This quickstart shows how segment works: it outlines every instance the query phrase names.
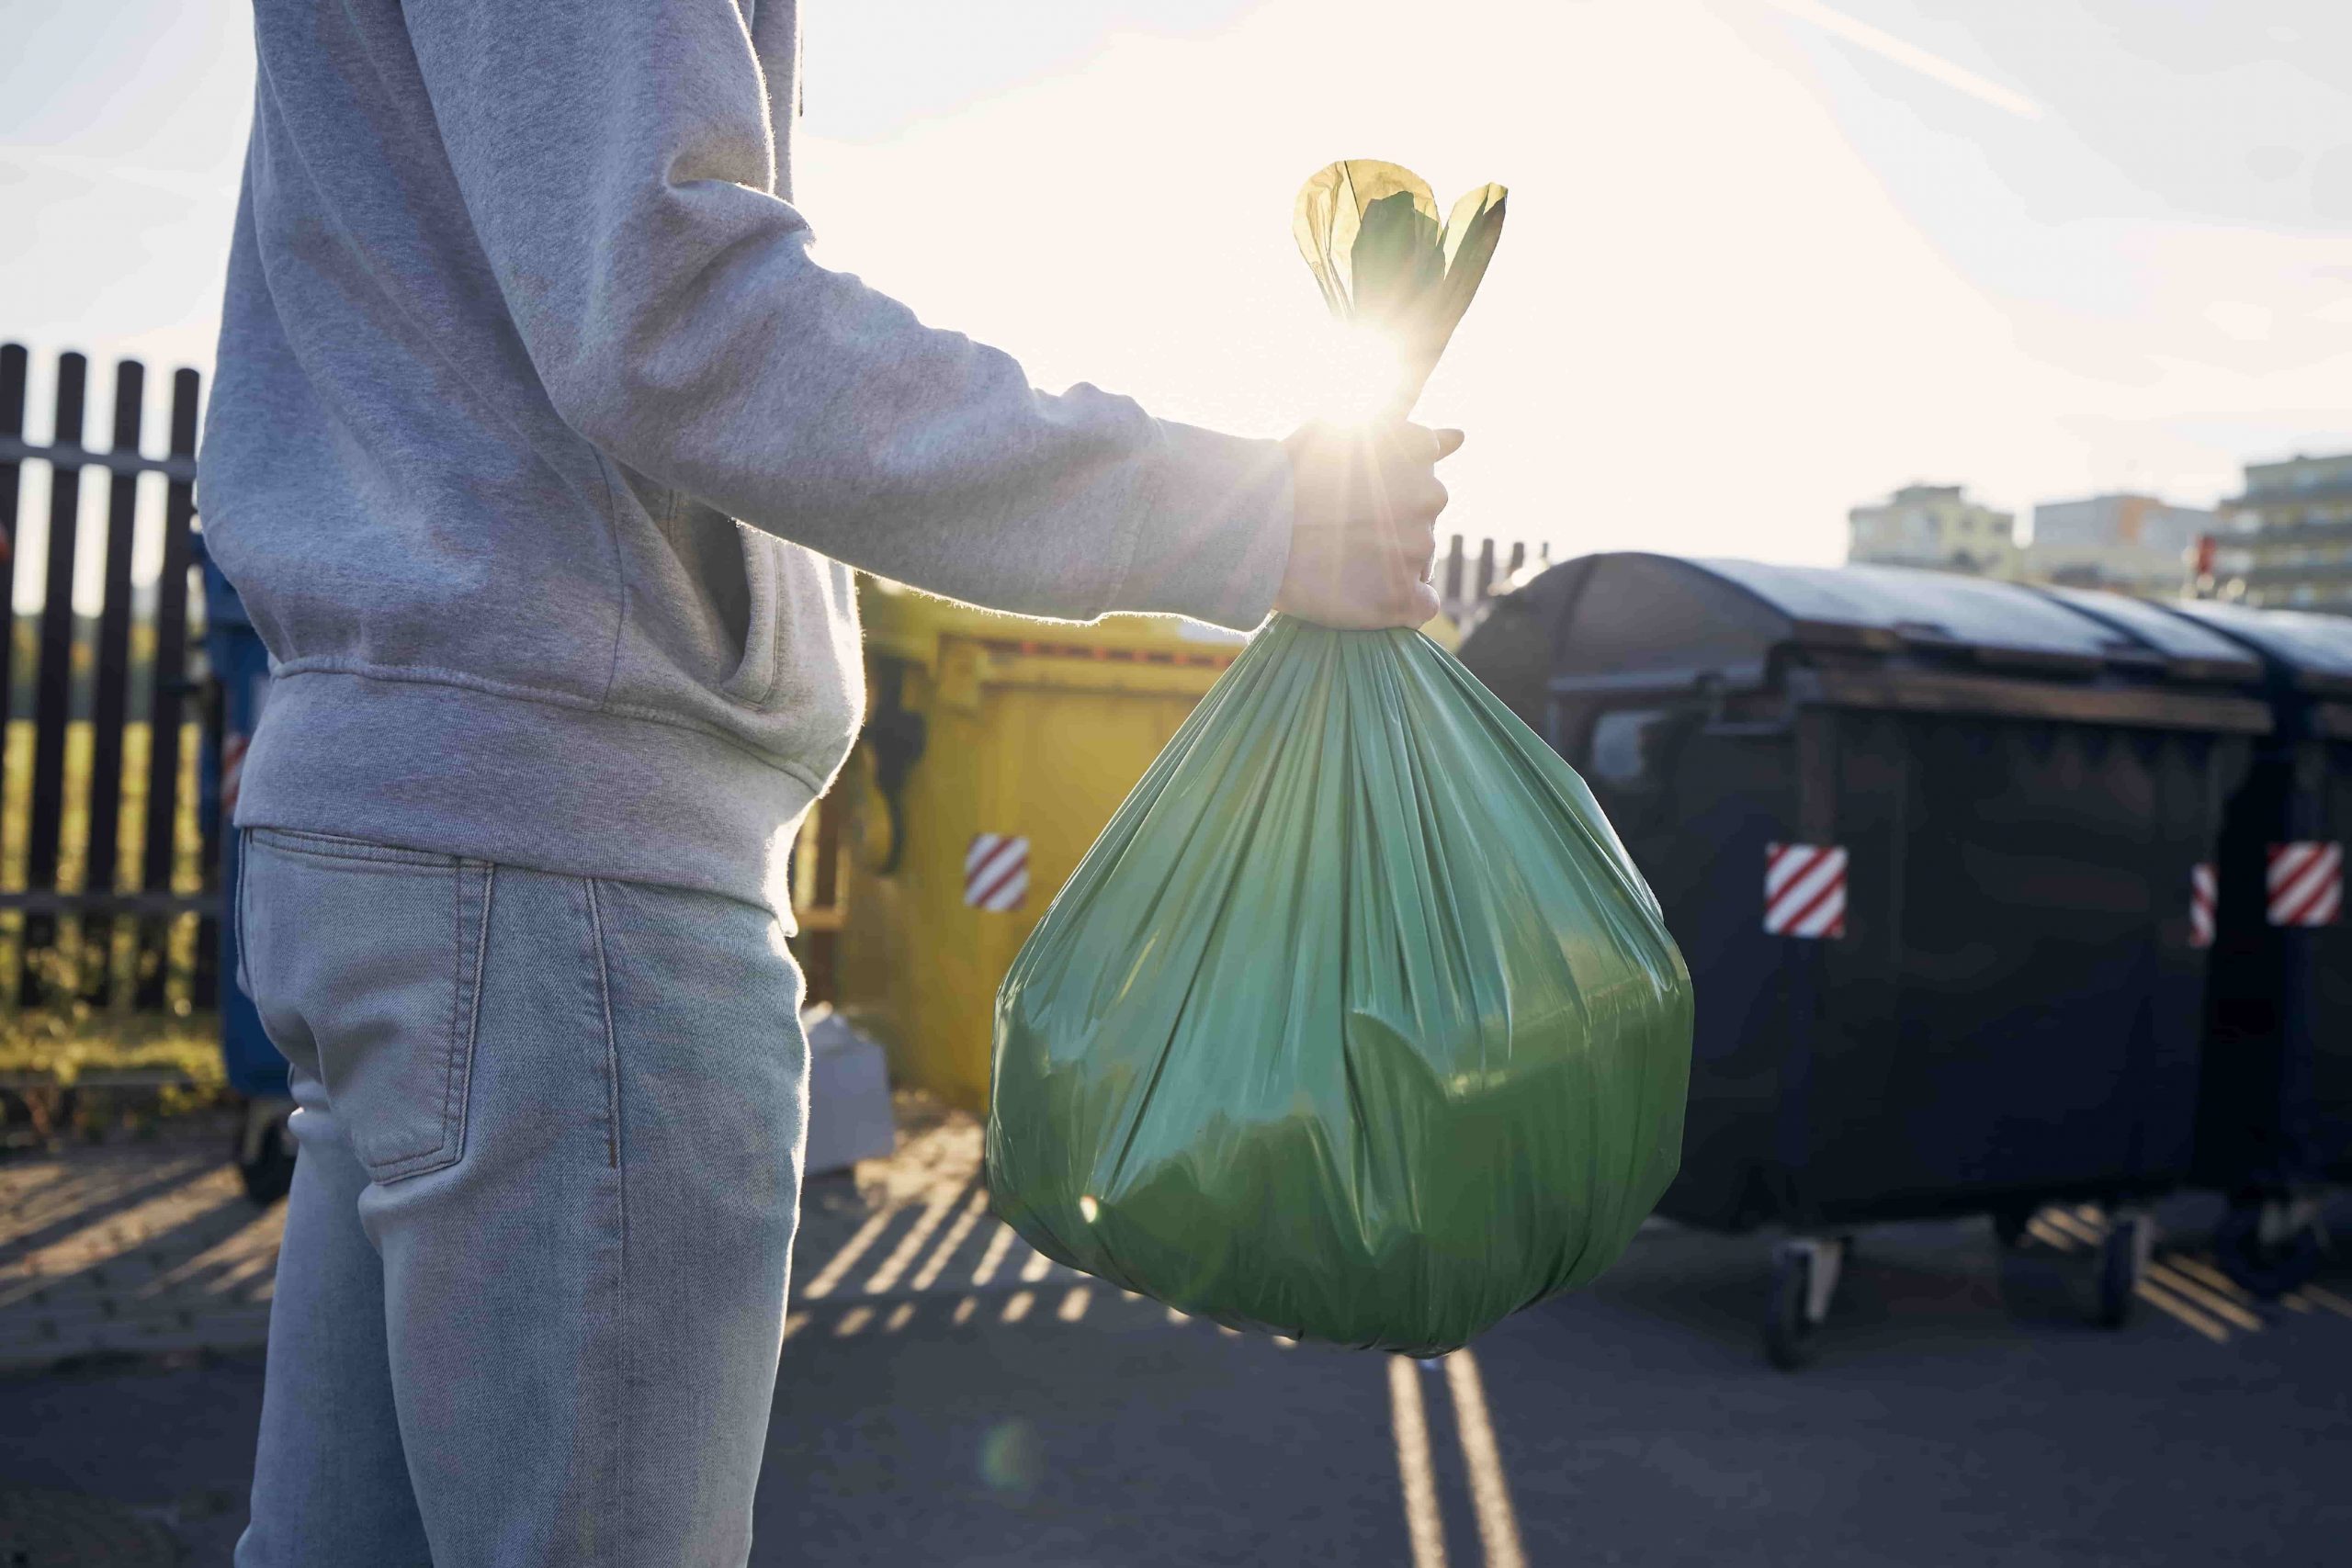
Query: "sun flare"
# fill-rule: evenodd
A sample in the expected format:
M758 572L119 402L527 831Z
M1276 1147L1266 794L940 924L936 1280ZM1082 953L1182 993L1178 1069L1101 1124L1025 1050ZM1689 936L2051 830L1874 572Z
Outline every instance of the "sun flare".
M1316 345L1308 412L1315 419L1340 425L1368 425L1384 416L1398 412L1395 405L1404 381L1404 367L1396 342L1385 333L1365 325L1329 321Z

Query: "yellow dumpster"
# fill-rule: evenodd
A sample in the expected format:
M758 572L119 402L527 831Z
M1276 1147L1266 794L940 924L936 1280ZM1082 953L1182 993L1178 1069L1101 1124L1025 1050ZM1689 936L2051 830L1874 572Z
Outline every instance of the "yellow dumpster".
M1240 636L1172 617L1123 615L1087 626L1046 623L985 612L868 580L862 592L869 693L868 726L840 788L848 852L834 956L838 1009L887 1048L895 1082L923 1088L968 1109L986 1107L994 994L1017 949L1131 787L1244 643Z

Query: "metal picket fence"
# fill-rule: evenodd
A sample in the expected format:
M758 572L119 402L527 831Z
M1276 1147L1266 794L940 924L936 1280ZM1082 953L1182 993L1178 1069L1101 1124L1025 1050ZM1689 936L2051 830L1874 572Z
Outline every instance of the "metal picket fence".
M88 445L89 364L78 352L56 356L50 439L26 441L31 356L23 345L0 344L0 574L7 585L9 635L0 638L0 1009L78 1003L117 1010L183 1012L212 1007L217 998L218 825L198 773L217 710L192 676L200 671L200 595L190 588L198 541L193 487L201 386L193 369L173 374L164 455L146 451L147 368L128 358L115 365L107 446ZM32 473L46 477L46 528L20 530L20 506ZM153 588L134 581L134 554L161 533ZM108 485L102 520L84 518L85 479ZM101 584L96 617L76 612L76 579Z
M1487 600L1505 592L1530 561L1530 547L1524 540L1510 542L1508 558L1498 561L1497 542L1493 537L1481 538L1475 559L1467 554L1465 536L1453 535L1440 559L1435 578L1442 611L1466 632L1483 615ZM1551 563L1551 547L1547 542L1537 547L1533 563L1542 567Z

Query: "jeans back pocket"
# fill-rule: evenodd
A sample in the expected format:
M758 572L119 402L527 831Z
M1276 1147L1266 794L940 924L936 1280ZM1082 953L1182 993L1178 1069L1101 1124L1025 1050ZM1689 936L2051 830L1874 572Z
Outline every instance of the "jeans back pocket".
M271 829L247 830L240 906L244 962L253 997L270 1037L298 1070L313 1073L324 1086L333 1113L374 1181L388 1182L449 1167L463 1156L475 1029L495 869L490 863L338 837Z

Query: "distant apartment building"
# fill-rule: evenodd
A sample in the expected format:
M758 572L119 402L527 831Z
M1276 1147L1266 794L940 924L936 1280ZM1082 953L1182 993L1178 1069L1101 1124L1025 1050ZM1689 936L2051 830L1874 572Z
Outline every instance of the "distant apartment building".
M2036 505L2031 537L2023 553L2024 575L2033 581L2119 592L2149 598L2180 597L2188 582L2198 538L2214 532L2220 522L2213 512L2171 505L2147 495L2118 494Z
M1850 509L1849 558L1852 563L1907 566L2007 579L2019 575L2020 553L2015 536L2014 516L1965 499L1962 487L1914 484L1896 491L1887 502Z
M2228 523L2218 542L2213 570L2218 592L2251 604L2352 614L2352 453L2246 465L2245 493L2222 503Z

